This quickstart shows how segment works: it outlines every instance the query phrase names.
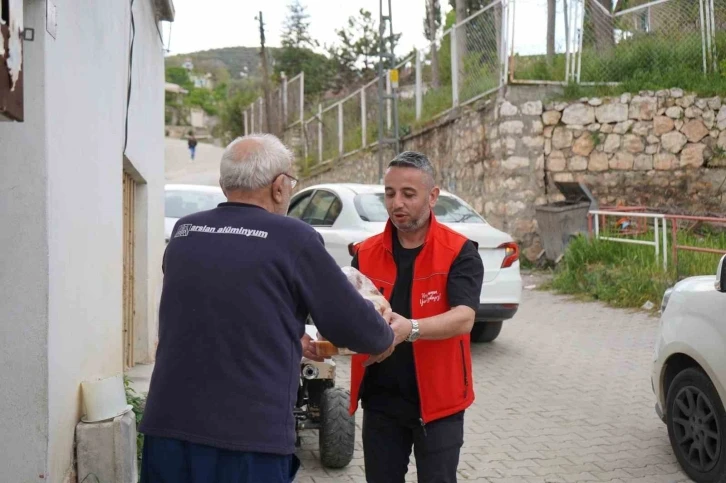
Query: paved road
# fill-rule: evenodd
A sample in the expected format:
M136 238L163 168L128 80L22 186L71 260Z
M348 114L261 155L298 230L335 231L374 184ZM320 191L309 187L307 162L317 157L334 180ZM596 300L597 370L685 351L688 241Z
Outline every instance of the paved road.
M516 318L506 324L500 337L493 344L473 345L476 403L466 414L466 440L459 467L459 481L541 483L603 481L630 483L664 483L690 481L680 472L668 442L667 430L654 413L654 400L649 377L657 320L644 314L611 309L597 304L575 302L549 293L525 290L523 306ZM305 432L300 456L304 464L296 483L334 483L365 482L359 425L356 436L358 440L354 461L344 470L325 470L319 464L317 432ZM344 357L339 362L339 385L348 385L349 371ZM414 457L406 481L416 481Z
M165 170L167 183L200 184L218 186L219 178L219 165L224 148L205 143L198 143L194 162L190 158L186 141L177 139L165 138Z

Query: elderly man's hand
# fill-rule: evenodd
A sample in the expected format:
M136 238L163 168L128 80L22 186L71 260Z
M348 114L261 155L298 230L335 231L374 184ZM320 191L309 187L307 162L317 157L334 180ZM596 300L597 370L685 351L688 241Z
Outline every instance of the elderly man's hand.
M323 362L324 358L317 355L315 344L313 344L312 339L307 333L302 337L301 342L303 350L303 357L312 360L319 362Z

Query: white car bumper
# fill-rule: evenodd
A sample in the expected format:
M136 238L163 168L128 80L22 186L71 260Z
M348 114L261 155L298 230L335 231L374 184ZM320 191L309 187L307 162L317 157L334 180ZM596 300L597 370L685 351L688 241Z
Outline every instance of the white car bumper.
M519 269L519 264L515 263L512 267L502 269L494 280L483 283L480 298L480 305L476 315L476 321L498 322L512 318L517 311L521 301L522 287L522 281Z

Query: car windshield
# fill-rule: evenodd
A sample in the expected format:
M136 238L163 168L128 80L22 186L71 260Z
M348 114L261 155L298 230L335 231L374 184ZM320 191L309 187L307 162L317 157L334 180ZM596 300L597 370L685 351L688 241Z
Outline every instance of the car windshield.
M456 199L446 195L440 195L434 208L434 212L438 221L448 223L485 223L485 220L476 212ZM372 222L384 222L388 220L388 214L385 207L383 193L366 193L357 195L354 200L354 204L357 211L362 220Z
M169 218L180 218L190 214L215 208L220 203L226 201L225 196L220 192L209 192L189 190L168 190L165 195L165 216Z

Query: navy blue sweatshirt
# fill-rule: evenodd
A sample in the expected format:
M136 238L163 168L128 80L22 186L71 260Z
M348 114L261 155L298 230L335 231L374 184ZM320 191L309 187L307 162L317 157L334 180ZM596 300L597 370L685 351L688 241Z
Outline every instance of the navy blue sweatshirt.
M215 209L190 215L177 222L164 255L164 278L159 315L159 343L146 406L140 430L144 434L177 439L226 449L287 455L295 451L295 423L293 411L298 389L302 354L301 339L307 314L312 316L321 335L336 345L362 353L375 354L384 352L393 343L393 332L371 303L360 296L325 249L321 237L313 228L298 220L270 213L259 207L236 203L222 203Z

